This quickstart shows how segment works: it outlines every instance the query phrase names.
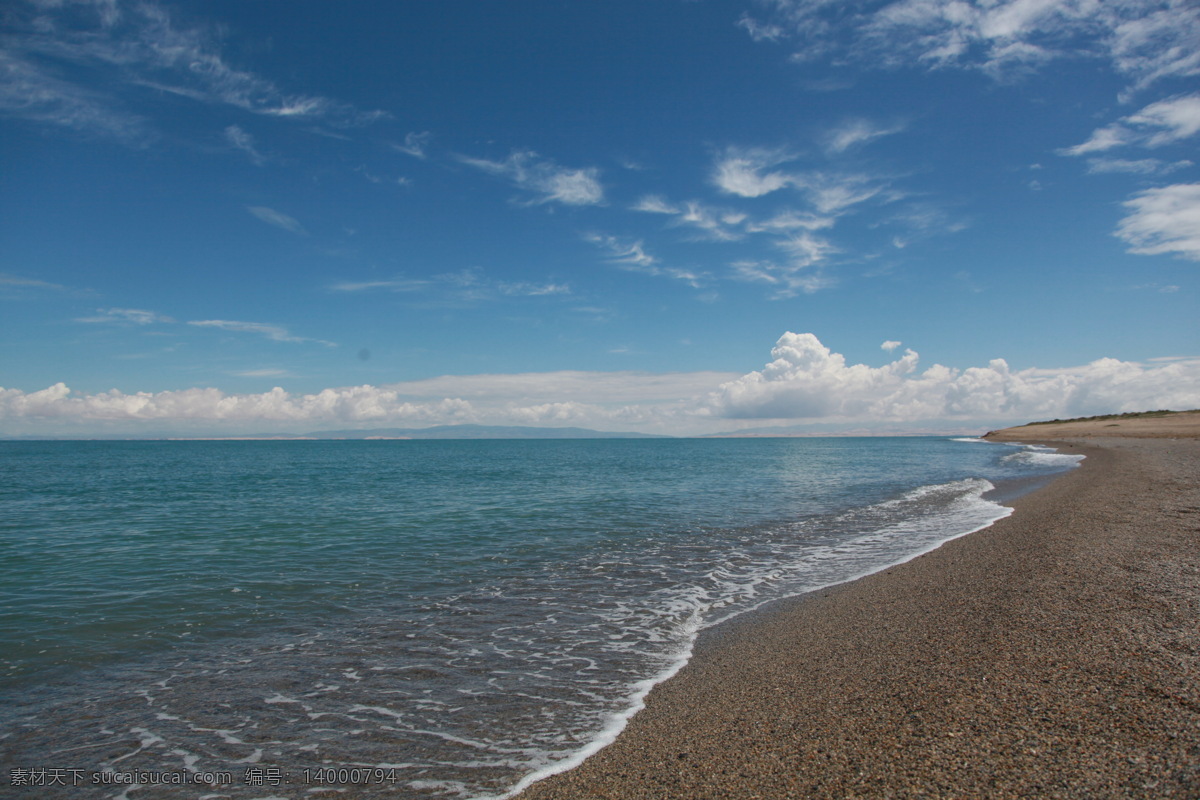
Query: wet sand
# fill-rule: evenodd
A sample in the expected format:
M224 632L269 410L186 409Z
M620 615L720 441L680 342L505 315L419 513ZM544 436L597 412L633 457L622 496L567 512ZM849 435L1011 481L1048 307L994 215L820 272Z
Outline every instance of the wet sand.
M1200 440L1183 428L1167 434L1162 422L1151 438L1113 438L1110 430L1018 432L1020 441L1050 441L1064 452L1085 452L1084 466L1014 502L1014 515L898 567L831 589L771 606L706 632L693 659L677 676L657 687L620 737L578 768L529 786L519 800L802 798L1198 798L1200 789Z

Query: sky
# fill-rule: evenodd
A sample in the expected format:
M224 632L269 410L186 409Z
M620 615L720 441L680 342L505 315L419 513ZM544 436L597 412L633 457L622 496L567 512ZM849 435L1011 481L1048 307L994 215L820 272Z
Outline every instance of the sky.
M521 0L447 0L431 3L204 0L10 0L0 10L0 436L218 435L459 424L562 426L689 435L780 427L804 431L973 430L1038 419L1200 405L1200 7L1190 0Z

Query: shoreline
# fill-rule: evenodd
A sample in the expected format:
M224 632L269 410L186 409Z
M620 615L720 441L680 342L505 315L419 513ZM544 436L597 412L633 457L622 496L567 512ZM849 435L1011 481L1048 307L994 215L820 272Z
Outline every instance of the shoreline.
M1015 513L901 564L850 582L777 602L703 631L686 666L655 688L618 738L573 769L542 778L515 796L520 800L663 798L912 796L1195 797L1200 786L1200 637L1193 624L1200 607L1199 490L1200 440L1097 438L1030 436L1027 427L1017 436L993 435L992 440L1040 443L1087 456L1082 466L1011 502Z

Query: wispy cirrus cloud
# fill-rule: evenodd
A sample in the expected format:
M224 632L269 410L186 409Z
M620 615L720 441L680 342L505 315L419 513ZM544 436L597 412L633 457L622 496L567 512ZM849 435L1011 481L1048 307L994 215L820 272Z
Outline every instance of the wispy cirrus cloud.
M781 165L795 160L795 156L783 149L749 148L731 146L718 156L713 168L712 182L723 192L741 197L752 198L772 193L794 184L796 176L774 169Z
M557 203L573 206L599 205L604 203L604 191L599 179L599 170L595 168L569 168L561 167L551 160L542 158L532 151L515 151L506 159L500 162L458 155L459 161L489 174L509 180L518 188L535 196L531 204Z
M337 292L344 292L348 293L370 291L409 292L421 291L433 284L430 280L397 278L388 280L356 281L344 281L332 285L330 289Z
M427 153L429 144L433 136L431 132L410 132L406 136L403 144L393 143L392 148L400 152L423 160L427 158Z
M143 326L158 323L172 323L176 321L170 317L151 311L140 309L116 308L97 309L95 316L78 318L74 321L93 324L118 324Z
M1200 92L1187 95L1177 95L1148 105L1139 111L1107 126L1097 129L1088 140L1078 145L1060 150L1060 154L1075 156L1108 151L1119 147L1134 146L1154 148L1175 143L1193 136L1200 132Z
M242 152L256 165L260 166L266 163L266 158L257 148L253 136L237 125L230 125L224 129L224 136L226 140L233 148Z
M1058 59L1087 57L1106 60L1114 70L1132 80L1137 90L1164 78L1200 75L1200 51L1194 46L1200 35L1200 7L1189 0L1127 0L1111 3L1094 0L894 0L885 3L866 0L759 0L764 16L745 15L740 24L755 40L792 44L795 60L841 59L888 68L904 66L977 69L1001 80L1028 73Z
M144 117L131 111L101 91L77 85L64 78L52 67L40 64L23 53L0 48L0 114L12 118L24 119L36 123L104 136L131 144L145 143L150 137L150 129Z
M880 124L866 118L858 118L847 121L827 132L823 139L826 152L833 154L839 154L881 138L902 132L906 128L903 123Z
M1139 254L1173 254L1191 260L1200 261L1200 183L1178 184L1146 190L1134 195L1123 204L1130 212L1118 225L1116 235L1131 245L1129 252Z
M708 273L701 271L662 265L660 259L649 254L645 249L642 240L627 240L611 235L593 233L585 236L585 240L608 253L607 261L623 269L648 275L665 277L682 282L694 288L701 288L711 283L713 278Z
M728 277L738 281L763 283L771 287L771 299L782 299L831 287L836 281L823 270L847 250L833 241L830 233L842 218L855 213L864 205L886 206L906 200L906 194L892 185L892 178L830 167L801 169L795 164L801 157L783 148L728 147L717 153L709 179L721 191L761 207L766 195L789 196L799 207L778 205L770 216L761 217L735 208L714 207L698 201L676 202L657 195L645 195L630 208L635 211L667 217L670 226L696 228L699 240L734 243L761 237L784 257L744 257L731 261ZM897 248L935 233L950 233L964 228L928 202L903 204L880 223L900 229L893 241ZM826 146L826 154L835 156L859 143L903 129L899 126L878 126L864 122L835 130L843 137L836 147Z
M300 236L307 236L308 232L295 218L271 208L263 206L247 206L246 210L253 216L270 225Z
M829 169L787 170L779 169L782 165L796 161L797 157L786 151L758 148L729 147L717 157L712 174L712 181L722 192L744 198L756 198L785 189L794 189L805 195L816 210L822 214L837 214L881 194L889 186L886 179L861 173ZM843 149L852 145L855 134L846 133ZM895 192L888 196L895 200Z
M264 323L224 320L200 320L186 322L191 326L211 328L240 333L246 333L263 336L273 341L292 343L314 342L328 346L336 346L335 343L318 339L293 335L285 326Z
M341 293L381 292L415 294L420 293L432 294L444 300L452 300L459 303L489 301L504 297L543 297L572 295L569 284L556 282L516 281L497 280L487 276L480 269L465 269L457 272L438 274L428 278L414 279L399 277L391 279L364 281L343 281L329 286L330 290Z
M37 289L59 291L65 291L66 287L55 283L29 278L8 273L0 273L0 288L8 287L12 288Z
M362 111L349 104L320 96L285 92L269 79L230 64L222 52L217 31L178 25L168 9L150 0L123 2L119 0L79 0L69 3L17 0L6 8L7 35L0 41L0 114L137 143L147 141L155 128L143 112L131 111L153 98L146 89L207 104L231 106L250 113L280 118L316 120L337 127L364 125L387 116L383 111Z
M1151 176L1156 175L1166 175L1193 166L1194 162L1187 160L1172 162L1167 162L1157 159L1120 159L1102 157L1088 159L1088 174L1109 174L1118 173Z
M769 299L780 300L794 297L798 294L810 294L835 285L835 281L820 270L810 268L838 250L828 242L817 239L802 243L809 252L808 256L781 263L771 260L739 260L730 264L732 278L740 281L765 284L772 288Z

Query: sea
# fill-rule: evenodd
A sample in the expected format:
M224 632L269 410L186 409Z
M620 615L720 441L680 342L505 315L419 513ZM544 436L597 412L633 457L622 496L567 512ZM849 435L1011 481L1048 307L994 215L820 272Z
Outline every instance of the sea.
M505 798L536 779L579 763L615 737L652 687L685 665L700 631L775 600L800 595L901 563L1008 515L1010 498L1075 466L1081 458L1045 448L948 437L703 439L240 441L0 441L0 796L22 798Z

